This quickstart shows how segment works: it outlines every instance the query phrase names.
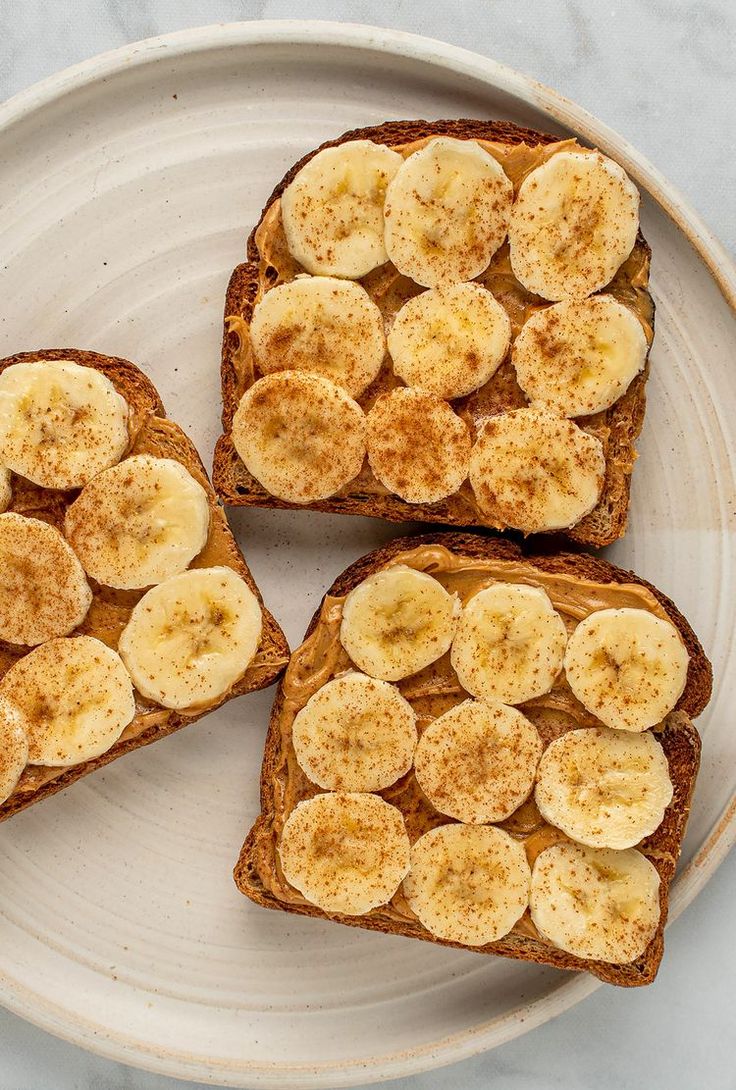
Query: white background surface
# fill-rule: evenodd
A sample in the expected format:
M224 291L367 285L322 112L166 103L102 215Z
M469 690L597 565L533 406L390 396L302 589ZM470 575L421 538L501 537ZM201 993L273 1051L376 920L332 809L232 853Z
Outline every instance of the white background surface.
M569 0L359 0L340 3L327 0L273 0L267 3L197 2L190 0L75 0L47 3L0 0L0 99L68 64L139 38L199 24L243 18L340 18L394 27L442 38L504 61L567 94L628 138L683 192L729 248L736 246L735 173L731 139L736 82L736 10L728 0L708 4L638 0L585 3ZM655 985L638 992L602 988L581 1006L519 1040L464 1064L393 1084L402 1090L547 1088L619 1090L630 1087L723 1090L736 1088L736 1043L732 1032L736 1007L736 945L726 925L731 926L736 880L736 857L730 857L701 896L668 931L668 952ZM0 1012L0 1090L172 1090L181 1083L133 1071L88 1055Z

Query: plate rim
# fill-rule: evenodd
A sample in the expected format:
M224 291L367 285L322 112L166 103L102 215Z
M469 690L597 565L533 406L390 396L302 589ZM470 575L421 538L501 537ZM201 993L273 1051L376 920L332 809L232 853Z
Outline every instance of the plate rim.
M71 93L104 80L118 72L213 49L267 44L329 46L376 51L421 62L482 81L544 112L548 117L612 154L687 238L736 317L736 263L686 198L631 144L588 111L546 85L498 61L431 37L359 23L291 19L241 21L200 26L144 39L96 55L39 81L0 104L0 133ZM601 982L582 973L564 981L547 995L479 1025L423 1045L375 1057L316 1064L268 1063L257 1061L216 1060L137 1042L80 1018L12 980L0 967L0 1003L12 1012L56 1036L106 1058L169 1076L236 1087L281 1086L286 1075L291 1087L357 1086L371 1080L388 1080L451 1064L505 1043L572 1007L599 987ZM736 795L727 804L691 863L678 875L670 921L676 918L710 879L736 840Z

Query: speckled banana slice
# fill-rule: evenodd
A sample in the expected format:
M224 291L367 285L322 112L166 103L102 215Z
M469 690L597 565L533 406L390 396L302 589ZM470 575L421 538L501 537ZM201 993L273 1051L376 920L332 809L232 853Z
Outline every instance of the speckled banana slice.
M28 734L29 728L26 718L20 708L6 697L0 694L0 804L4 803L14 791L28 762L29 750Z
M291 371L282 371L259 379L243 396L233 418L232 437L236 449L249 471L268 492L280 499L299 504L307 504L332 496L361 472L365 454L365 417L359 405L339 386L320 375Z
M32 764L56 767L66 767L90 760L106 752L118 739L135 714L133 690L129 677L118 654L96 638L87 635L50 640L30 652L11 667L0 682L0 698L18 706L27 724L29 747L28 760Z
M364 793L325 793L301 802L293 810L285 823L278 848L282 871L288 882L309 901L327 912L353 916L363 915L388 902L398 889L409 868L410 846L401 811L376 795Z
M293 257L310 273L357 279L387 261L384 239L383 209L387 186L402 164L402 156L387 147L364 139L321 150L300 170L281 196L281 215L288 248Z
M243 674L254 657L261 637L262 615L258 599L239 575L228 566L191 569L176 575L148 591L136 605L119 640L119 652L140 694L168 708L183 709L205 706L222 697Z
M352 397L359 397L378 375L386 350L383 318L380 310L360 284L329 277L300 276L292 282L279 285L267 292L255 307L250 327L250 335L256 364L262 375L285 370L310 372L320 374L347 390Z
M93 368L82 366L68 360L41 360L14 364L0 374L0 463L44 488L69 489L83 486L97 473L121 460L129 441L128 425L129 411L127 403L108 378Z
M610 407L622 396L645 365L648 345L642 324L631 310L609 295L597 295L585 300L561 302L536 312L527 320L514 342L512 358L519 384L533 406L545 407L565 417L589 415Z
M481 946L499 939L509 933L528 906L531 875L523 844L495 826L474 826L463 824L448 824L430 830L412 845L410 872L402 887L409 905L425 928L436 937L469 946Z
M401 387L379 397L367 416L367 450L370 467L378 480L392 492L408 503L423 504L435 503L456 492L467 476L472 443L468 427L447 402L427 391L415 388Z
M205 490L178 461L143 454L132 456L101 473L88 484L66 511L64 534L81 561L87 574L103 585L123 589L138 589L154 585L185 569L204 547L209 533L209 504Z
M441 657L449 648L455 633L460 606L457 596L449 594L438 580L427 574L403 565L395 565L367 577L348 594L344 603L339 639L355 665L370 676L389 681L395 681L415 673Z
M426 291L408 300L398 312L388 337L388 345L395 373L410 387L420 387L445 399L458 398L469 394L485 384L496 371L506 355L510 343L511 325L507 313L490 291L475 283L461 283Z
M441 813L470 824L481 824L501 821L510 816L530 795L543 744L536 728L519 710L498 702L487 704L467 699L434 720L422 733L415 756L415 774L420 787L433 806Z
M482 425L471 454L469 469L470 482L481 511L502 519L505 524L526 534L573 527L597 505L603 487L606 466L602 443L572 422L541 409L523 408L493 416Z
M533 867L530 906L532 919L538 931L554 945L578 957L620 964L632 962L643 953L656 933L660 916L658 871L646 857L634 849L619 851L592 848L570 843L561 843L548 848L539 854Z
M12 498L12 488L10 471L0 466L0 512L5 512L10 505Z
M661 745L651 733L634 734L603 728L584 728L569 731L549 744L539 765L535 799L542 816L574 840L590 846L623 849L633 847L659 827L673 794L668 763Z
M52 638L68 634L82 622L92 602L92 593L80 562L59 531L48 523L12 512L0 515L0 638L14 644L33 646Z
M527 175L521 185L514 204L509 226L510 257L514 274L526 289L550 300L585 297L608 284L634 247L639 223L639 195L637 189L620 166L598 152L560 151Z
M565 674L574 694L591 713L611 728L640 732L661 722L677 703L684 690L687 678L689 656L683 641L674 625L643 609L626 608L600 610L592 613L578 624L569 639L565 657Z
M519 704L548 692L562 669L567 638L566 625L543 589L526 585L498 582L478 592L465 604L451 651L451 662L464 689L480 699L513 704Z
M387 254L398 270L421 285L431 287L471 280L487 268L493 255L506 238L513 195L512 183L498 162L475 141L438 137L406 159L388 186L385 204L385 238Z
M391 785L410 769L417 741L416 718L411 706L394 686L361 673L351 672L330 681L315 693L297 714L292 726L292 739L298 763L312 782L329 791L371 792L379 791Z

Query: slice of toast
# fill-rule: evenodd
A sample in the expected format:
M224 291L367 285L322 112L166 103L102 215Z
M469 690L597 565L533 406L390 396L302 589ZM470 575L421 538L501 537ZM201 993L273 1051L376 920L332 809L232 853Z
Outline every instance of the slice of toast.
M606 982L627 986L644 985L654 980L662 955L669 889L682 844L700 757L700 738L691 721L704 710L712 690L711 666L691 626L668 598L644 580L601 559L583 553L534 553L502 538L443 532L396 540L358 560L336 579L311 621L304 638L323 649L328 630L337 633L342 598L361 581L401 555L403 563L411 563L414 549L443 547L456 556L474 560L511 563L509 578L518 577L518 565L523 563L528 579L538 573L540 580L561 576L602 585L606 594L630 595L631 585L678 628L690 656L686 687L675 709L667 718L657 735L667 757L674 794L660 827L638 846L659 871L661 916L657 932L642 956L631 964L620 965L582 959L553 947L538 935L527 913L508 936L475 950L576 970L587 970ZM245 895L262 906L447 945L457 945L434 937L417 921L398 893L389 904L360 917L326 914L288 886L280 870L277 853L279 830L296 803L318 792L296 763L291 736L292 718L311 694L300 652L305 644L292 655L292 662L277 692L266 741L261 777L261 813L246 840L234 871L235 882ZM419 791L412 771L380 795L403 811L411 841L429 827L453 820L435 811ZM539 699L521 707L535 721L545 745L565 730L581 725L574 717L550 727L552 720L539 715ZM350 668L346 655L318 675L320 687L338 670ZM292 673L305 693L295 701ZM518 831L514 815L500 826ZM418 692L423 686L414 679L406 679ZM432 574L432 561L419 565ZM458 688L458 702L467 696ZM448 663L444 668L457 680ZM407 699L412 700L409 690L402 690Z
M258 248L264 221L294 176L318 150L361 138L398 148L435 135L486 140L518 150L517 175L524 173L525 154L558 142L560 138L505 122L461 119L438 121L397 121L345 133L336 140L327 142L294 165L274 190L247 242L247 262L236 266L227 288L221 370L223 436L217 442L213 466L213 484L225 505L288 508L299 506L271 496L248 471L234 447L231 435L232 420L244 391L260 376L254 368L248 332L254 307L267 289L291 278L299 269L291 259L292 270L284 277ZM606 411L575 421L601 439L607 465L603 490L597 507L563 535L590 547L603 547L624 535L627 523L631 475L636 457L635 442L643 424L648 362L619 400ZM377 482L366 462L360 475L329 499L307 505L310 509L380 517L394 522L422 521L459 527L480 526L505 530L505 525L480 513L468 481L452 496L433 504L410 504L391 494ZM640 231L633 251L605 291L637 310L648 333L649 344L653 335L654 305L648 290L650 250ZM467 419L478 420L489 414L526 405L509 358L479 393L452 403ZM508 247L505 243L480 281L495 290L494 269L498 269L498 284L509 283ZM365 409L371 405L391 377L390 361L386 361L381 375L358 400ZM532 306L544 304L539 297L524 292L516 282L517 298ZM404 295L416 294L420 289L407 280ZM515 336L518 331L513 306L510 312ZM370 275L361 282L370 291Z
M167 418L156 388L137 366L123 359L75 349L56 349L22 353L0 360L0 372L16 363L38 360L69 359L104 373L131 408L129 455L145 453L179 461L206 491L211 509L208 542L189 567L206 567L217 563L230 567L242 577L261 603L263 627L260 645L248 669L227 694L210 707L190 712L166 709L136 695L136 715L115 744L101 756L64 769L28 765L12 795L0 806L0 821L53 794L96 769L133 750L162 738L195 720L231 698L272 685L288 662L289 648L282 630L266 607L245 560L233 536L195 447L179 426ZM84 622L70 635L86 634L96 636L115 649L120 632L144 591L117 591L90 581L94 598ZM66 507L76 498L79 490L60 491L43 488L15 475L12 482L13 498L9 510L42 519L62 529ZM0 677L28 650L0 641Z

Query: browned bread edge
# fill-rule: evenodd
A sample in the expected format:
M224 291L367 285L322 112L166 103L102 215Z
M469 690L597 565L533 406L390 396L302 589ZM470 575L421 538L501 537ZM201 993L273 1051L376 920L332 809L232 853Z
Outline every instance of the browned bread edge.
M606 512L599 525L591 526L590 516L564 534L566 538L594 548L603 547L622 537L627 526L631 475L618 460L617 454L627 454L632 461L634 444L642 428L646 404L645 388L649 367L649 363L608 413L608 423L611 429L606 479L596 512ZM549 144L561 137L521 127L506 121L452 119L432 121L423 120L391 121L379 125L352 130L324 143L300 159L276 186L261 213L261 219L273 201L278 198L299 170L319 151L351 140L368 139L391 146L405 143L431 135L450 135L462 138L482 138L514 144L525 142L531 145ZM222 421L224 434L218 439L213 461L213 484L224 504L235 506L252 506L285 509L300 509L301 505L289 503L272 496L247 472L232 443L230 429L237 405L236 382L231 358L237 347L237 335L229 332L226 324L221 354ZM395 496L362 495L357 492L309 504L305 509L378 517L394 522L420 521L455 526L467 526L467 520L442 510L442 505L409 504ZM238 265L231 275L226 295L225 316L239 315L249 324L257 294L260 256L256 242L257 224L248 238L247 249L248 262ZM636 243L650 256L650 249L640 231Z
M656 853L660 879L660 923L657 933L640 959L626 966L580 959L536 940L512 934L497 942L475 950L528 960L570 970L587 970L606 982L623 986L637 986L649 983L655 978L663 952L663 933L667 916L669 888L684 837L700 755L700 737L690 720L702 712L710 699L712 684L712 666L688 621L668 597L642 578L597 557L582 553L538 552L497 536L439 531L435 533L399 538L353 562L333 583L326 595L342 596L399 553L422 544L442 544L454 552L468 557L526 561L544 572L563 573L603 583L638 583L652 592L682 636L690 656L686 686L668 727L659 735L669 763L675 794L661 826L645 843ZM419 938L442 945L458 946L430 935L418 922L398 922L377 910L362 918L328 914L313 905L283 903L260 883L254 861L262 837L270 851L270 826L274 813L274 802L271 786L273 773L279 761L281 740L279 720L283 699L283 684L277 690L265 745L261 779L261 814L247 836L234 870L234 879L241 892L259 905L388 933ZM310 635L319 621L321 604L310 621L304 639Z
M186 715L177 711L162 709L166 714L165 721L150 727L137 737L120 740L101 756L71 767L55 780L43 785L34 792L11 796L0 808L0 822L63 789L77 780L123 755L166 736L195 721L236 696L268 687L279 677L288 661L289 647L281 628L266 607L245 559L234 538L196 448L180 427L166 417L163 404L153 383L136 365L124 359L78 349L45 349L36 351L19 353L0 360L0 372L15 363L38 360L71 359L82 365L91 366L105 375L141 418L147 418L154 427L156 419L167 419L166 455L175 458L187 467L207 490L212 518L217 519L224 533L231 563L258 598L262 608L263 628L259 650L268 654L267 662L250 668L222 700L194 715Z

